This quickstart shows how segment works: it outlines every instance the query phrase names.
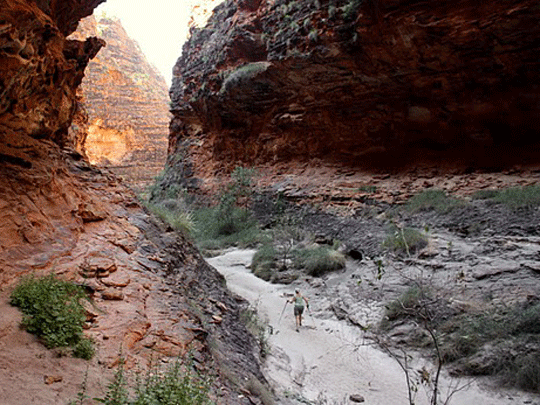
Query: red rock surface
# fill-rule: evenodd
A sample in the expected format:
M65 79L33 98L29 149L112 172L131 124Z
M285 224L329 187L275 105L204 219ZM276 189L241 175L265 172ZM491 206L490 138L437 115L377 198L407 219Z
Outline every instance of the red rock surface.
M88 369L88 396L103 395L114 367L118 365L121 349L129 368L146 368L152 356L158 362L193 351L197 367L215 376L214 388L222 394L216 403L239 403L234 387L220 375L219 366L226 368L241 381L248 380L250 375L262 380L249 336L239 321L240 305L225 288L223 278L205 263L191 243L153 219L140 207L132 192L115 176L91 166L74 148L85 141L68 129L78 108L76 89L81 82L86 65L104 43L92 37L83 42L64 38L75 28L78 19L89 14L99 1L45 1L0 0L0 314L0 402L4 404L64 404L76 398ZM9 305L9 295L18 279L27 274L44 275L49 273L86 285L94 304L88 307L87 335L95 339L97 351L95 359L88 362L48 350L35 338L20 328L21 312ZM211 323L216 315L222 319L221 324Z
M466 0L452 1L411 2L402 0L358 1L340 0L308 2L288 1L233 0L218 6L206 27L194 31L178 62L171 92L174 118L171 127L171 149L191 156L195 175L207 180L238 165L281 166L281 172L293 174L322 166L342 168L346 166L357 173L410 173L427 178L434 173L463 175L467 173L535 168L540 161L539 132L540 94L539 27L540 9L536 1L525 0L474 2Z
M91 163L107 168L120 175L129 183L141 187L148 184L163 168L166 159L168 136L168 127L170 119L168 88L161 74L149 63L136 42L129 37L118 20L102 18L98 21L92 16L81 21L77 31L71 36L80 39L98 35L108 43L89 64L80 89L80 94L83 106L88 116L87 125L75 123L74 131L86 131L87 135L82 146Z

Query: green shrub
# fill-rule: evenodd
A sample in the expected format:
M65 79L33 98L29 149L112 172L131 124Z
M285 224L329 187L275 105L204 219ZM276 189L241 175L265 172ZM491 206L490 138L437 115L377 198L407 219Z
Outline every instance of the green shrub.
M344 20L347 21L355 19L358 13L358 10L361 4L362 4L362 0L349 0L349 1L346 5L342 7L343 15Z
M257 250L252 259L251 266L251 271L258 277L266 281L270 281L273 274L273 269L275 269L278 255L278 253L272 244L265 244Z
M394 228L394 231L383 241L382 246L383 249L391 251L398 254L412 254L417 252L428 245L428 238L424 233L412 228L404 228L402 229Z
M238 246L243 247L252 246L263 239L257 223L247 208L253 195L255 170L249 168L237 167L231 174L231 182L220 195L219 203L216 207L198 209L193 212L193 218L197 229L195 236L200 248L208 244L218 247Z
M326 273L344 268L346 263L345 256L341 253L335 250L325 247L314 247L312 248L301 249L293 252L293 262L295 267L302 268L311 276L320 276Z
M41 278L27 277L22 279L11 295L11 304L20 308L23 313L23 319L22 324L27 331L34 334L40 338L48 348L72 346L76 349L77 354L85 358L91 357L89 347L92 343L85 341L83 333L83 325L86 318L84 309L80 301L87 298L82 287L67 281L60 280L53 275L49 275Z
M407 209L413 212L428 210L435 210L441 213L446 213L456 208L465 205L464 201L449 196L442 190L432 189L428 189L410 198L406 205Z
M193 219L196 225L196 230L194 234L198 246L202 249L220 249L232 246L243 247L253 246L258 243L264 240L264 235L260 230L256 221L247 210L238 207L234 207L228 212L226 216L222 216L222 211L215 207L213 208L204 208L193 211Z
M360 186L358 190L361 192L374 193L377 191L377 187L374 185L362 185L364 186Z
M477 352L485 343L508 335L506 322L493 312L485 312L487 313L473 315L469 314L449 321L444 324L442 328L446 335L442 342L441 348L442 356L445 361L454 361L471 355Z
M84 337L73 347L73 356L79 358L86 359L84 360L89 360L94 357L95 351L93 342L90 338Z
M268 341L268 325L259 318L256 308L250 307L241 311L240 316L241 321L243 322L247 329L253 336L257 340L259 347L261 357L265 358L268 354L270 349Z
M540 335L540 302L539 304L533 305L526 308L525 309L517 308L511 318L514 321L512 327L511 332L513 335L528 334L536 334Z

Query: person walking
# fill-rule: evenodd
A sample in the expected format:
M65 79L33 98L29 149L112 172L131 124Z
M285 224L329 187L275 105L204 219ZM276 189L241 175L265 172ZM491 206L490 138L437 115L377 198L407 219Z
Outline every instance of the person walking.
M287 302L294 303L294 314L296 322L296 331L299 332L299 329L302 325L302 317L304 309L304 302L309 310L309 302L307 298L300 293L299 289L295 289L295 295Z

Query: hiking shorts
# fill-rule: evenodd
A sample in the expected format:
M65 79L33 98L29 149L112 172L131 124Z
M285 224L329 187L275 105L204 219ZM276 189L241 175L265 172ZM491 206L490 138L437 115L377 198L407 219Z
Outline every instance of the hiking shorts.
M303 306L294 306L294 314L295 316L299 316L303 314L304 308Z

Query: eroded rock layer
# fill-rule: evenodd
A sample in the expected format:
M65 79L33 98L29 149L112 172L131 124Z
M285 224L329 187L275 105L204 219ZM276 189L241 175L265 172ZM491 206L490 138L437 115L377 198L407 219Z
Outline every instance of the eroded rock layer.
M118 20L102 18L98 21L93 17L89 17L82 21L74 35L79 38L98 36L104 39L107 44L89 64L80 89L84 108L88 115L88 123L81 128L77 122L77 129L88 132L83 147L91 163L107 167L134 185L143 185L153 179L163 168L165 162L167 150L168 127L170 119L168 89L164 79L160 74L146 59L136 42L129 37Z
M65 144L67 139L67 131L77 107L75 92L83 77L83 72L88 62L104 44L102 40L95 38L90 38L84 42L65 39L63 34L68 33L73 24L64 20L65 14L58 22L51 18L61 12L55 7L60 2L39 2L4 0L0 2L1 17L0 30L0 55L2 62L0 66L0 130L9 137L14 132L35 138L52 140L60 144ZM82 6L77 12L69 12L79 17L86 15L81 10L91 13L93 7ZM22 158L19 156L5 157L5 159ZM89 2L95 7L100 1ZM43 12L38 6L42 6L49 14Z
M538 57L540 44L540 7L535 0L524 0L472 2L468 0L417 2L401 0L328 0L306 1L272 0L229 0L216 8L206 27L193 32L178 62L171 92L174 117L171 126L171 145L178 150L190 150L197 171L203 175L215 174L225 166L309 161L374 169L410 167L425 162L460 170L496 169L539 162L540 62Z

